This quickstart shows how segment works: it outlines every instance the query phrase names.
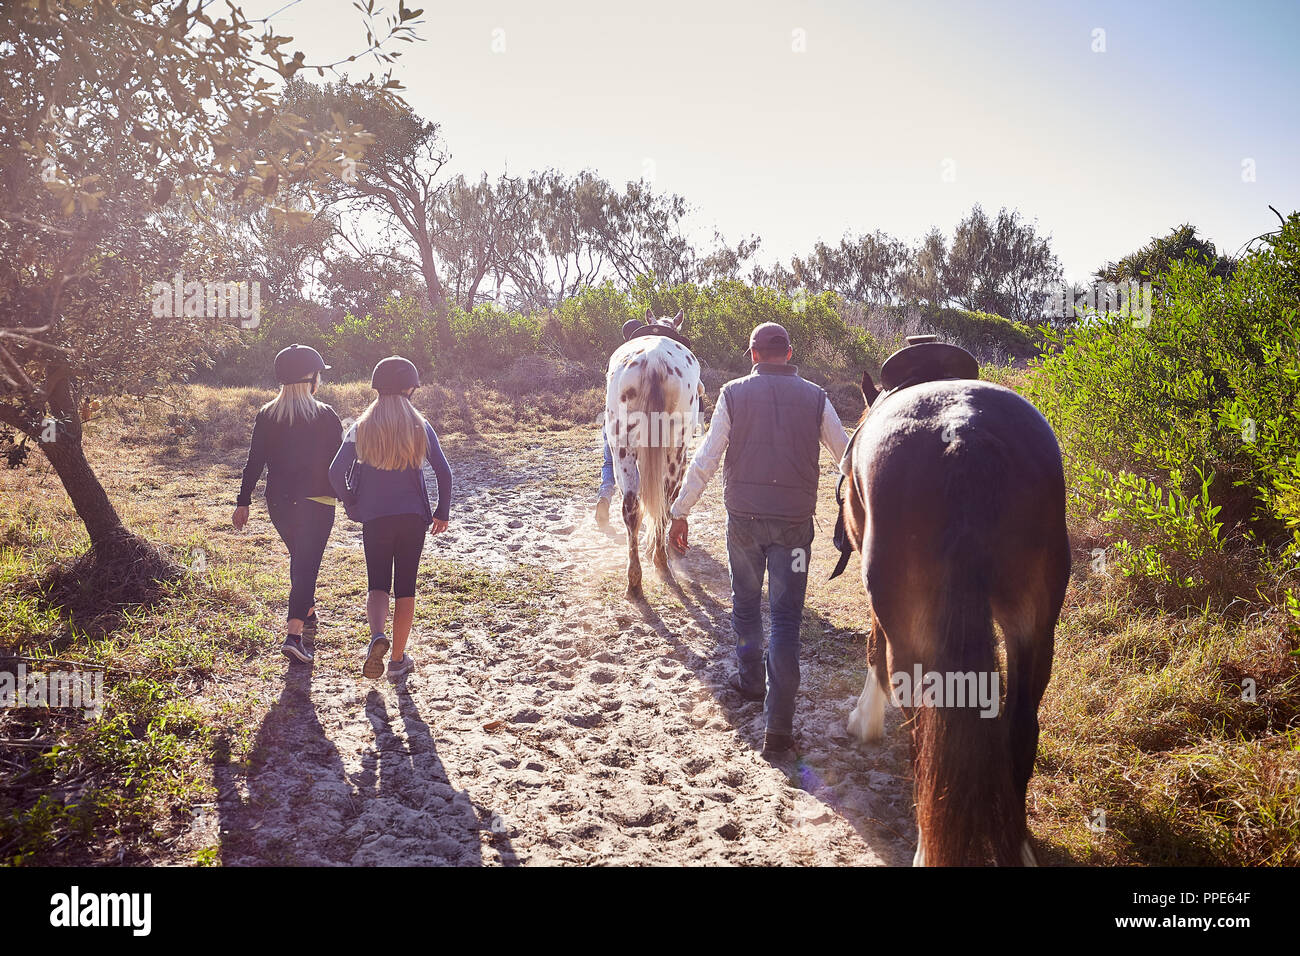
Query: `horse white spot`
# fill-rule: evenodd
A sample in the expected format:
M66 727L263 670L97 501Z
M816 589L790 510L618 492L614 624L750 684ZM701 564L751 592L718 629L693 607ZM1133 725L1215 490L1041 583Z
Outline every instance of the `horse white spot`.
M865 743L875 743L883 739L885 704L885 695L880 689L874 666L868 672L864 685L856 706L852 709L847 722L847 729L850 735Z

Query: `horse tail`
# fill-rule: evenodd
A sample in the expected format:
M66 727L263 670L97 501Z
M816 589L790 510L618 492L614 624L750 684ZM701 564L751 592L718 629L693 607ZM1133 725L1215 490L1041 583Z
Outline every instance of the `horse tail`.
M994 454L973 447L969 433L949 445L943 454L957 458L946 478L945 511L952 521L942 560L941 579L935 582L939 601L933 612L932 668L944 679L946 692L962 682L956 675L975 674L963 684L966 700L943 699L940 706L916 706L922 702L913 699L917 815L926 865L1017 864L1025 827L1023 805L1017 808L1008 720L1001 715L1001 679L991 612L989 570L993 565L989 534L997 508L995 491L999 486ZM988 697L991 716L977 703L982 688L992 689ZM973 688L977 701L969 700Z
M663 432L664 418L654 418L667 411L664 384L665 370L660 367L648 369L648 385L641 406L645 413L648 432L636 449L636 458L640 479L640 497L644 511L653 523L660 541L666 533L669 504L665 487L666 464L669 451Z

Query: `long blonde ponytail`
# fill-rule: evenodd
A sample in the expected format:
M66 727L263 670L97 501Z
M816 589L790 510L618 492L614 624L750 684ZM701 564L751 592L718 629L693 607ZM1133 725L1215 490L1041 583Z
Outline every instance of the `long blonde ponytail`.
M376 398L356 421L356 452L359 460L373 467L385 470L397 470L420 467L427 456L428 442L425 430L425 419L404 394L386 394Z
M281 385L278 396L263 406L262 411L266 412L271 420L278 421L284 420L290 425L294 425L295 420L310 421L315 418L323 406L313 395L317 382L314 375L312 382L301 382Z

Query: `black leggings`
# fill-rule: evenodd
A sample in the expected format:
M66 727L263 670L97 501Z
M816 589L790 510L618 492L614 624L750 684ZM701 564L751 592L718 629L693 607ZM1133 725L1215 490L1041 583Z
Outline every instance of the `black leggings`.
M362 523L363 545L366 561L369 590L390 593L396 598L414 597L416 592L416 578L428 524L421 514L402 514L379 517Z
M335 517L335 508L309 499L286 501L267 499L268 516L289 551L291 588L289 598L288 619L306 620L307 612L315 605L315 591L320 567Z

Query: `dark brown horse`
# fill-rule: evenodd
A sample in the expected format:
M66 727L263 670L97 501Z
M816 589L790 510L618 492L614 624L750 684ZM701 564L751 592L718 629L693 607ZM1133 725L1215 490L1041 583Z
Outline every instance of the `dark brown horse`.
M1035 863L1026 826L1025 799L1039 741L1038 706L1050 677L1056 623L1064 598L1071 560L1066 524L1062 461L1053 431L1036 409L1013 391L968 377L905 383L880 394L867 374L862 387L868 406L844 461L846 487L840 512L850 546L862 554L862 577L871 602L870 674L849 720L849 732L865 742L882 739L885 702L891 694L904 705L912 728L918 843L914 864L946 865ZM992 708L971 701L975 686L993 688ZM1003 634L1005 673L1000 668L994 620Z

